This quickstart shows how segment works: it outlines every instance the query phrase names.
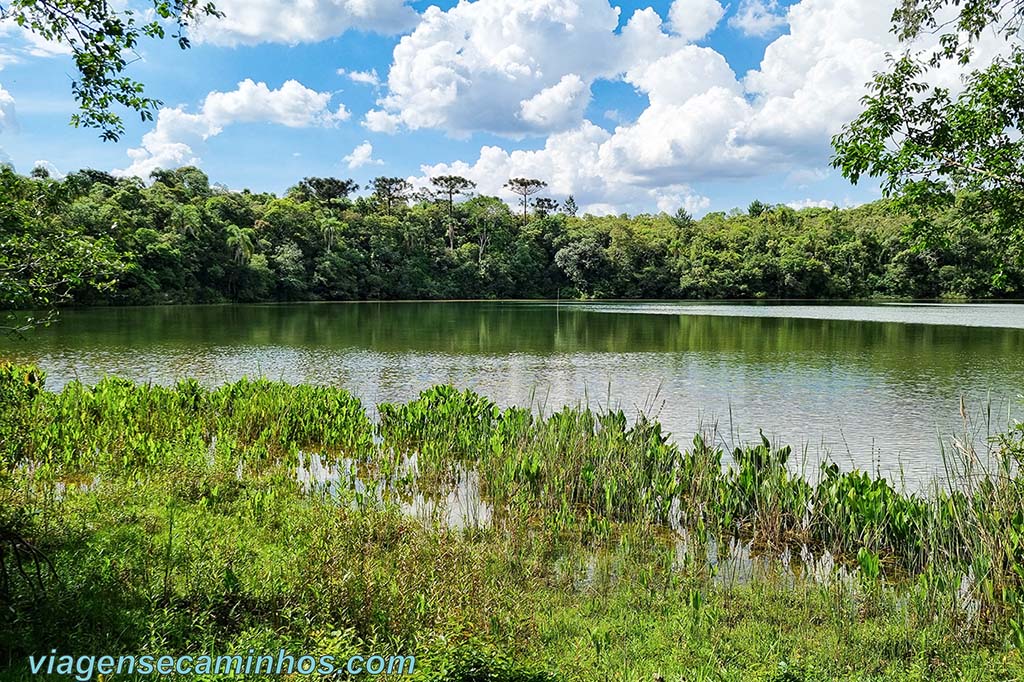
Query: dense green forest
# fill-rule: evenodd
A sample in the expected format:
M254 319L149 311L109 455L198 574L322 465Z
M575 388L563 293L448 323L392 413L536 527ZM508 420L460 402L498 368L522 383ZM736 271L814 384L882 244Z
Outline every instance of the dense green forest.
M378 178L361 195L354 181L307 177L282 196L219 188L197 167L155 172L150 183L86 169L56 181L40 170L24 177L7 168L0 170L0 237L10 262L30 265L13 277L4 277L3 301L8 308L42 299L83 304L135 304L246 301L554 297L636 298L994 298L1019 296L1024 288L1022 260L954 204L928 217L934 232L949 236L921 243L910 237L912 220L883 201L850 209L794 208L753 201L747 209L711 213L696 221L684 212L671 215L579 216L571 198L562 204L543 196L543 183L522 186L520 206L514 208L495 197L473 195L472 184L453 177L435 179L435 192L417 191L399 178ZM46 278L46 246L59 243L63 260L80 263L74 275Z

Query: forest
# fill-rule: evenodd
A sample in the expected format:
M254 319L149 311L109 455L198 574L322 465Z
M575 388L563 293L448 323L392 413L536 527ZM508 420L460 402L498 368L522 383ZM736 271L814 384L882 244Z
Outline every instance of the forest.
M85 169L54 180L41 168L26 176L0 168L0 239L8 262L23 269L17 276L4 278L3 308L31 307L40 303L133 305L182 303L484 298L965 299L1019 297L1024 287L1024 267L1019 252L978 219L966 194L923 215L905 213L890 199L850 208L794 208L754 201L746 208L692 218L687 212L608 216L580 215L572 196L560 201L546 197L544 180L516 178L508 186L521 197L517 206L474 193L472 183L455 175L433 178L431 188L416 190L403 178L377 178L363 191L351 180L305 177L283 195L227 190L194 166L154 172L149 182ZM47 262L57 252L61 262Z

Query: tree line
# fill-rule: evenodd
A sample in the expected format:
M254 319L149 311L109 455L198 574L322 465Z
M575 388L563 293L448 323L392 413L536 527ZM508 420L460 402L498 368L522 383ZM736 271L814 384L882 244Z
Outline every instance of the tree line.
M40 169L28 178L0 169L0 307L52 309L58 304L478 297L909 298L1019 297L1024 259L1024 137L1024 101L1018 86L1024 76L1024 47L1014 40L1024 25L1024 4L995 1L907 0L896 5L890 29L904 44L927 32L941 37L932 51L904 50L869 82L862 113L833 138L833 166L854 183L865 177L879 178L886 200L858 208L793 210L756 201L744 210L710 214L695 222L690 215L580 216L571 196L562 204L542 196L543 180L517 177L506 186L521 199L514 212L496 197L475 196L473 182L455 175L432 178L429 191L416 191L402 178L377 177L364 197L352 180L307 177L281 197L220 189L195 167L155 172L152 185L85 169L57 182ZM182 49L190 47L186 29L199 19L222 16L214 4L200 0L155 1L149 16L97 2L13 0L0 8L0 18L70 49L78 75L70 88L80 107L71 124L97 128L104 139L116 140L124 130L118 108L151 120L161 102L144 94L144 85L126 74L126 56L140 41L171 36ZM956 94L928 79L935 68L953 62L967 68L961 91ZM976 42L988 32L1008 38L1010 50L993 58L976 59ZM26 329L42 320L30 318L19 323Z
M988 298L1019 296L1024 289L1022 259L953 204L929 216L936 225L957 225L941 243L915 241L908 235L912 219L883 201L848 209L808 208L801 210L754 201L744 210L709 213L697 221L685 212L608 216L580 215L572 196L561 202L543 196L543 180L514 177L507 186L520 198L515 208L496 197L475 194L472 181L453 175L432 178L429 188L416 190L403 178L377 177L362 195L352 179L307 177L282 195L219 188L197 167L154 171L149 185L137 178L116 178L102 171L82 170L54 180L42 168L25 177L8 168L0 169L0 295L7 309L56 303L115 304L474 298ZM59 262L46 263L47 250L62 253Z

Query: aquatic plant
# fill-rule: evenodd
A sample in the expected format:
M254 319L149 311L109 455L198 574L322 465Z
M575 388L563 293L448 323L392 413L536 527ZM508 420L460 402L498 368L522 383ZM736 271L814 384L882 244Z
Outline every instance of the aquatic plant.
M1004 434L991 469L968 457L957 466L970 473L926 495L903 492L881 477L824 464L816 481L793 467L790 449L762 441L725 452L699 436L682 448L651 419L629 420L622 411L569 406L547 414L520 407L504 409L474 393L439 385L404 405L380 405L375 424L357 400L342 389L246 380L211 389L189 380L170 386L141 385L110 377L90 387L73 381L58 393L47 392L37 368L0 365L0 527L0 601L13 620L0 625L0 638L14 658L58 640L82 648L112 646L108 633L121 633L117 647L178 651L288 642L318 651L359 648L385 652L426 651L424 679L549 679L549 666L524 664L523 656L564 658L543 643L573 641L588 670L609 672L630 658L617 644L622 625L604 612L643 608L651 626L683 625L693 647L712 646L715 629L738 627L751 609L769 620L786 619L796 602L813 621L844 635L894 617L903 629L891 649L893 665L909 665L926 651L954 658L953 645L1010 652L1024 644L1024 530L1023 429ZM414 497L443 510L458 486L472 485L490 512L470 524L443 513L422 521L408 512ZM729 546L769 556L807 556L805 568L728 574L722 553ZM830 678L836 669L796 663L790 653L774 652L751 660L772 660L772 673L745 668L755 678L780 674ZM712 670L695 650L674 664L667 639L648 672ZM295 471L314 456L333 477L330 486L302 486ZM821 570L813 557L827 557L835 567Z

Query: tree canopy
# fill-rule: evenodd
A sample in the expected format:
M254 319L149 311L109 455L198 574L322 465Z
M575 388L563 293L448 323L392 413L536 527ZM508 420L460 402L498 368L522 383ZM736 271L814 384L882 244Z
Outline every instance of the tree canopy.
M385 177L381 176L376 178L372 181L373 197L379 201L384 208L387 215L391 214L394 208L397 203L406 201L412 189L412 185L403 178L395 177Z
M455 224L454 213L455 197L469 192L476 187L476 183L464 177L455 175L444 175L431 178L430 182L436 191L447 197L448 207L448 233L450 250L455 248Z
M57 306L69 302L86 290L109 292L126 266L124 255L103 231L91 234L62 218L60 211L66 203L66 187L52 181L46 175L35 173L30 180L17 176L9 167L0 167L0 308L7 311L0 315L0 333L17 334L50 321Z
M289 190L288 194L300 201L312 201L321 205L338 205L346 200L359 189L359 184L350 179L345 179L314 177L306 177Z
M925 51L906 50L903 54L890 57L888 70L876 74L863 101L865 110L832 140L836 152L832 163L855 183L865 176L880 178L885 195L898 199L899 207L915 216L911 234L922 243L939 243L950 238L949 230L962 230L963 223L941 224L930 218L946 206L959 205L958 213L973 224L981 224L1020 260L1024 220L1024 124L1024 48L1016 38L1024 24L1024 0L903 0L893 15L893 32L906 43L931 34L939 36L936 49ZM934 69L956 65L966 71L959 94L928 82ZM1006 40L1003 53L986 63L977 63L976 46L987 33ZM1006 276L1001 268L992 274L998 279Z
M895 211L888 200L852 209L793 208L760 202L759 210L709 214L698 220L686 213L626 216L573 215L534 204L524 217L498 197L478 195L450 203L446 195L413 197L393 178L377 178L363 194L292 189L285 195L227 190L212 184L200 169L187 167L153 173L153 184L85 169L61 179L19 176L7 168L0 177L0 284L4 307L26 309L58 304L135 304L252 301L476 298L862 298L1015 297L1024 293L1024 271L983 222L976 222L959 204L935 209L927 218L951 234L947 241L922 248L906 243L903 233L911 217ZM336 178L305 179L309 188L349 188L349 181ZM1000 281L991 277L998 269L1006 274Z
M547 186L546 182L538 179L530 178L516 177L510 179L505 183L505 187L519 196L523 212L523 218L526 219L530 202L529 197L541 191Z

